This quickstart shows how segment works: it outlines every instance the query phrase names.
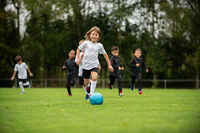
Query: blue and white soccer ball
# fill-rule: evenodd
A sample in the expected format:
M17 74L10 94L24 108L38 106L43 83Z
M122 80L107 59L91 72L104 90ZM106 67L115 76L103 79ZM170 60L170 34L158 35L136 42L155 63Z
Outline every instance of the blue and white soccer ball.
M90 103L93 105L99 105L103 104L104 99L101 93L95 92L97 93L95 93L91 96L90 97Z

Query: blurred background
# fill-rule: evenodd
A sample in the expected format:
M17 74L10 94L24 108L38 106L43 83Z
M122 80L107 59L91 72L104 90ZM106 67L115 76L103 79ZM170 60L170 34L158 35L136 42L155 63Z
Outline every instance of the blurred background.
M84 39L84 34L93 26L98 26L102 31L102 37L101 42L104 46L108 54L111 55L110 49L114 45L119 46L122 63L125 67L123 74L123 81L124 87L128 87L129 81L129 71L128 66L132 56L132 49L141 48L145 57L147 66L151 68L150 73L144 75L144 82L145 87L174 88L199 88L200 54L200 0L0 0L0 87L10 87L16 84L9 80L12 74L16 62L14 59L16 55L21 55L23 59L29 66L34 75L32 82L34 87L63 87L65 83L65 72L61 71L61 67L68 54L67 53L72 49L76 50L79 40ZM102 68L98 87L107 87L108 72L105 60L100 56Z

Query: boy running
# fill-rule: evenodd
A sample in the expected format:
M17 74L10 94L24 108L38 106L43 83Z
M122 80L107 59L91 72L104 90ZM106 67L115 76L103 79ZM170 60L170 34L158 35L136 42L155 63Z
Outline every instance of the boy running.
M14 80L17 72L18 74L18 81L19 87L20 87L22 92L20 93L23 94L25 93L24 88L24 84L26 84L28 80L27 77L27 72L28 72L30 77L34 76L33 75L28 67L25 62L22 62L22 57L20 56L16 56L15 61L16 59L17 64L15 65L13 74L11 78L11 80Z
M134 51L133 50L133 55L134 55L132 60L131 61L130 65L131 77L131 85L130 85L132 92L135 88L135 82L136 78L138 82L138 89L140 96L142 93L142 73L143 69L146 69L146 72L150 71L147 69L146 68L145 62L144 61L144 57L142 55L142 50L139 48L137 49Z
M120 63L119 48L117 46L113 46L111 50L112 55L110 59L111 60L111 64L114 70L113 72L110 72L109 79L110 79L109 88L112 89L112 85L114 84L115 80L116 79L117 79L119 92L119 96L122 96L123 95L122 90L121 83L122 79L122 75L121 71L125 70L124 69L124 68Z
M69 96L72 96L71 89L71 85L72 87L75 83L77 78L78 73L76 72L78 72L78 68L76 64L74 59L75 55L75 51L73 50L71 50L68 55L68 58L65 62L62 68L64 70L68 70L66 78L66 85L67 91Z

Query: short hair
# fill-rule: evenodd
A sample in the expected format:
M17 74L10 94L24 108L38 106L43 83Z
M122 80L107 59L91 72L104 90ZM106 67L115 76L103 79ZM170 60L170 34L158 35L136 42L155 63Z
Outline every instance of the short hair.
M74 52L76 51L73 49L72 48L69 52L69 53Z
M138 48L132 51L134 54L137 50L138 51L142 52L141 48Z
M87 40L91 40L90 37L91 32L95 31L99 34L99 38L98 41L99 41L101 37L100 38L101 34L101 31L99 27L95 26L91 28L85 35L85 39Z
M111 51L119 50L119 47L117 46L113 46L111 49Z
M20 55L19 56L18 54L15 58L15 61L18 62L23 59L22 58Z

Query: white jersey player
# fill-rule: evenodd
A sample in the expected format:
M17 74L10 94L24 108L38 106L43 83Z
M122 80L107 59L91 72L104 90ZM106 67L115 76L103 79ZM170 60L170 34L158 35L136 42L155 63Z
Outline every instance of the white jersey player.
M27 63L22 62L22 57L20 56L16 56L16 58L15 58L17 62L17 64L15 65L13 74L11 78L11 80L14 80L17 72L18 74L19 87L21 88L22 92L23 95L24 93L24 85L25 85L29 84L26 82L28 81L27 78L28 78L27 73L28 72L30 77L34 76L33 75L30 70L26 64Z

